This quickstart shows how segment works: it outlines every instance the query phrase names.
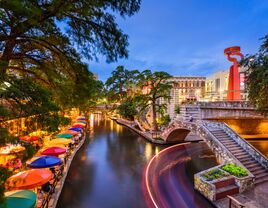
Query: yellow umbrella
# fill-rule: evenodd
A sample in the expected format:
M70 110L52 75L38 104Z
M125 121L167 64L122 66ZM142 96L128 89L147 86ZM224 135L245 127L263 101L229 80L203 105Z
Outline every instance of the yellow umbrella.
M54 139L49 141L48 141L43 145L47 147L48 146L54 146L63 145L67 145L73 142L72 141L71 139Z
M79 125L86 126L86 124L84 123L75 123L72 125Z

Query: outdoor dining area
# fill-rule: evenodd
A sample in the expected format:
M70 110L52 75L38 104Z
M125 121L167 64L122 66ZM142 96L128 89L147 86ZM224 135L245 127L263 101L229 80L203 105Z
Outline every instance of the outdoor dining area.
M70 158L76 148L85 136L85 128L87 124L85 116L81 116L76 118L72 125L67 128L64 128L61 132L56 135L48 137L36 136L29 135L20 137L20 141L31 143L39 147L37 153L30 159L24 162L19 158L17 153L21 152L25 150L22 145L8 145L5 147L0 148L0 162L1 166L11 171L13 175L6 180L4 202L0 204L0 208L32 208L36 207L38 208L49 207L49 203L52 198L58 183L62 178L64 171L66 171L66 163Z

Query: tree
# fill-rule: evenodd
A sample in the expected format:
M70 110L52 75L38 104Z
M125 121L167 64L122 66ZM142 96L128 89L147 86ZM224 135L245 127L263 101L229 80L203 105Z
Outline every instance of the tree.
M251 102L256 106L259 111L267 115L268 113L268 35L264 38L263 39L263 43L260 48L258 53L254 55L249 55L243 60L242 61L242 65L248 68L248 75L246 83L247 88L248 92L248 97Z
M170 98L169 92L172 87L171 83L167 80L172 76L165 72L153 72L149 70L145 70L140 74L139 79L139 85L141 88L148 87L150 88L146 94L141 94L136 97L139 103L140 109L142 111L146 110L147 108L151 108L152 112L152 127L154 131L158 131L158 126L156 118L157 118L157 112L163 111L162 110L166 107L165 103L159 101L162 100L169 100Z
M121 102L125 99L129 97L133 96L134 91L138 80L137 79L139 72L138 70L128 70L123 67L125 66L118 66L112 73L111 77L107 79L106 83L105 83L108 89L108 97L109 99L117 102Z
M115 12L124 17L132 15L139 10L140 0L98 0L94 1L82 0L54 0L48 1L26 0L16 0L12 1L6 0L0 0L0 66L0 78L3 79L6 75L8 70L13 70L17 72L29 74L40 80L47 81L44 77L48 79L54 74L62 75L62 73L72 75L72 62L80 59L72 45L76 45L79 52L89 59L95 58L97 54L101 54L105 55L108 61L113 61L123 57L127 57L128 53L126 48L128 44L127 40L128 38L118 27L115 21Z
M117 107L118 111L119 114L125 118L132 120L134 119L134 116L136 116L138 112L137 111L137 107L135 101L133 99L129 99L123 102Z

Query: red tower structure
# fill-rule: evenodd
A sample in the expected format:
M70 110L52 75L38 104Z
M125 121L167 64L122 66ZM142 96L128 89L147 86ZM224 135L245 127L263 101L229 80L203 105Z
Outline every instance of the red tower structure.
M230 68L229 77L228 87L227 100L241 100L240 87L240 76L238 70L238 63L237 58L231 56L238 56L242 59L244 57L242 53L240 51L240 47L238 46L234 46L232 47L226 48L224 51L224 55L226 55L229 61L232 62L233 62L233 64Z

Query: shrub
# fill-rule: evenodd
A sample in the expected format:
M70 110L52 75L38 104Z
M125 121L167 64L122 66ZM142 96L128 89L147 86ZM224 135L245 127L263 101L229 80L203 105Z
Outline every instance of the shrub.
M175 108L175 112L176 114L180 114L180 106L178 104Z
M118 111L119 114L125 118L132 120L133 120L135 115L137 115L136 104L133 100L126 100L117 107Z
M235 164L230 163L228 164L227 164L220 168L227 172L237 177L243 177L248 176L248 174L247 170L246 170L243 168Z
M221 178L228 176L230 174L228 174L221 170L217 168L213 169L203 174L202 173L202 177L203 177L208 181L210 181Z
M169 115L164 115L158 119L157 122L160 126L164 126L168 124L169 124L169 123L171 120Z

